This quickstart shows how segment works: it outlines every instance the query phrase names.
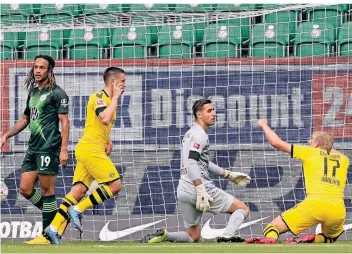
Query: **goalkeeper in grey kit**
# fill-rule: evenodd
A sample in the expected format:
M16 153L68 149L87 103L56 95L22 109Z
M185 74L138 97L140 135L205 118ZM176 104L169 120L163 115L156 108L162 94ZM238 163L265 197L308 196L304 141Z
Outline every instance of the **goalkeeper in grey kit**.
M216 238L218 242L242 242L245 240L235 234L249 213L248 207L242 202L216 186L209 176L209 171L224 177L241 186L245 186L249 183L251 178L246 174L238 172L234 172L224 169L209 161L209 139L206 133L207 129L215 123L216 114L210 100L200 99L195 102L192 109L195 118L195 122L185 135L182 141L181 162L181 176L177 190L178 206L181 211L185 226L185 231L173 232L169 232L165 229L159 229L155 233L144 236L140 241L144 243L159 243L164 241L179 242L196 242L200 240L201 234L201 218L203 213L208 211L214 214L225 213L231 214L224 233Z

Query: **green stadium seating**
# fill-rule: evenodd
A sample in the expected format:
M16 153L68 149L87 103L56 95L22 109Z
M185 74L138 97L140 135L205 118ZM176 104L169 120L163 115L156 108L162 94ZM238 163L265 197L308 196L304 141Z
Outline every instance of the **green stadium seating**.
M170 5L166 4L130 4L129 7L129 12L127 12L127 14L131 13L131 18L132 16L131 25L144 24L146 19L147 20L152 20L152 22L157 23L164 23L164 17L166 16L156 15L153 16L149 14L152 13L154 14L159 13L165 13L163 14L169 13L172 8ZM151 31L152 35L151 40L152 40L152 44L157 43L157 34L158 30L157 26L150 26ZM132 15L133 12L134 15Z
M113 24L118 23L119 19L119 15L123 12L124 8L125 7L121 4L87 4L83 5L83 13L85 17L85 20L86 24L112 23Z
M212 12L214 9L214 5L210 4L176 4L175 11L177 13L195 13Z
M332 53L332 49L335 44L335 29L332 24L327 23L323 22L305 22L300 24L296 31L295 44L295 56L328 56Z
M29 23L31 15L33 15L33 9L31 4L1 4L0 12L1 16L0 19L2 24L22 24Z
M215 6L215 10L219 12L241 12L252 11L256 10L257 6L256 4L216 4Z
M53 58L57 59L61 57L61 50L63 47L63 34L62 30L41 30L43 31L26 32L26 38L24 42L24 46L25 56L26 59L33 59L36 55L43 54L51 55Z
M252 35L250 39L250 55L254 57L283 57L288 56L288 47L290 39L290 33L289 28L287 24L275 23L270 24L269 22L264 24L254 24L252 31Z
M77 15L81 13L81 10L80 5L76 4L41 4L38 15L41 23L46 23L44 24L53 23L73 23L73 18Z
M85 29L75 29L71 30L67 46L68 53L67 56L70 59L103 59L103 49L108 47L110 43L110 33L107 28L94 28L88 27Z
M338 51L340 56L351 56L352 54L352 22L344 22L342 26L339 33L338 40Z
M148 54L147 55L147 50L151 43L151 31L149 27L119 27L111 29L112 38L111 39L111 58L146 58Z
M324 22L332 24L335 28L337 28L341 27L341 26L344 21L344 14L347 13L348 9L348 4L340 4L338 5L333 5L319 6L312 8L307 9L308 19L309 21L320 22Z
M157 53L160 58L191 58L194 51L194 46L196 42L195 37L195 31L192 25L169 25L165 26L162 26L159 31L158 36L158 42Z
M251 28L250 18L239 18L235 19L230 19L220 20L219 23L220 25L224 25L230 27L236 27L240 26L241 28L241 34L244 39L248 39L250 34Z
M335 44L335 40L336 38L335 33L335 29L332 24L327 23L323 22L304 22L299 25L296 32L294 44L295 46L295 55L303 57L304 56L328 56L332 53L332 49Z
M206 29L204 35L204 39L202 45L202 49L204 57L215 58L231 58L238 57L238 50L242 43L241 28L240 26L235 27L235 26L230 27L224 26L217 24L210 24Z
M169 12L169 5L167 4L130 4L129 7L129 11L132 12L147 12L145 13L152 12Z
M264 15L264 22L267 23L284 23L288 25L290 29L290 33L294 33L300 19L301 11L296 9L292 10L280 11L272 13L271 13ZM277 9L287 7L294 4L283 5L275 4L264 4L263 7L265 9Z
M15 55L16 51L20 44L18 38L18 34L14 32L2 32L4 33L0 33L0 48L1 46L0 55L0 60L12 60L16 58Z

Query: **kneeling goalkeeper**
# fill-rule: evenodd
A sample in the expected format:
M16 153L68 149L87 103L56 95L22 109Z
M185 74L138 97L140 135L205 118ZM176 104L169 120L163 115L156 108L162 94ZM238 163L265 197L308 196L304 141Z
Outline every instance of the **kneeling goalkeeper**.
M247 185L250 181L250 177L246 174L228 171L209 161L209 140L206 132L210 126L214 125L216 114L210 100L200 99L195 102L193 106L193 112L195 119L195 123L185 135L182 141L181 162L181 178L177 190L178 205L181 211L186 230L178 232L169 232L165 229L159 229L153 234L147 235L140 240L144 243L158 243L163 241L182 242L196 242L200 240L201 230L200 224L202 215L204 212L208 211L214 214L223 213L230 213L231 215L224 234L217 238L217 242L242 242L245 240L234 234L249 214L249 209L245 204L216 186L209 176L209 171L226 178L241 186Z

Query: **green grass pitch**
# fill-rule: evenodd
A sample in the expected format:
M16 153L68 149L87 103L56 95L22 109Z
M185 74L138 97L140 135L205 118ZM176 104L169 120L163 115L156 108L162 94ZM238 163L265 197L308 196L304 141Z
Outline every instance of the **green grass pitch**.
M188 244L178 243L166 243L149 245L136 242L93 242L84 241L80 242L67 242L60 245L41 245L43 246L26 245L22 243L1 243L1 253L85 253L163 253L352 253L352 242L342 241L331 244L311 244L289 245L280 244L272 245L253 245L226 243L218 243L212 242Z

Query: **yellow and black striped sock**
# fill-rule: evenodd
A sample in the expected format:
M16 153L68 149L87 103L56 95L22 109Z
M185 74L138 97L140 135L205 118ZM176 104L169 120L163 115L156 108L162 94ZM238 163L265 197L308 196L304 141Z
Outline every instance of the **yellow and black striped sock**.
M272 224L268 224L264 230L263 233L265 237L269 238L273 238L277 240L279 237L279 230Z
M69 207L77 204L79 202L72 196L71 192L64 197L62 202L52 222L51 221L51 226L57 230L63 232L59 232L59 235L62 235L66 227L62 228L62 226L69 216L68 215L68 209Z
M114 196L110 189L108 185L104 184L105 185L100 186L95 190L93 191L91 195L90 195L82 201L78 203L77 207L79 211L83 212L88 209L94 207L92 206L98 205L102 203L106 200Z

